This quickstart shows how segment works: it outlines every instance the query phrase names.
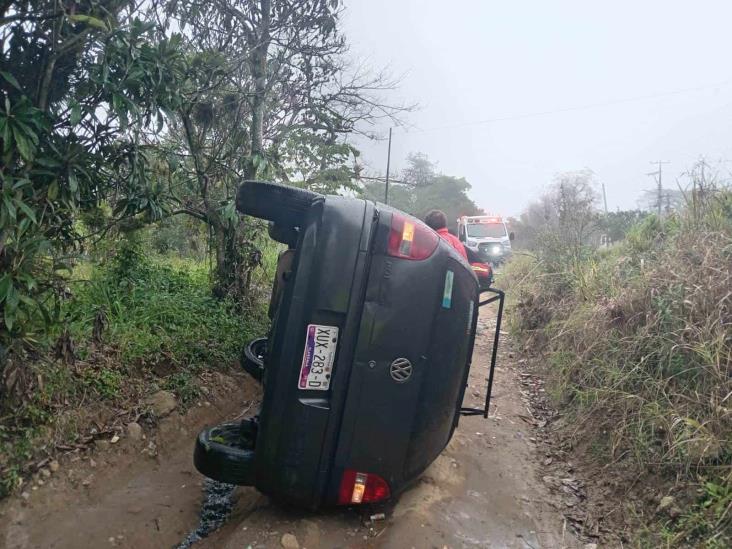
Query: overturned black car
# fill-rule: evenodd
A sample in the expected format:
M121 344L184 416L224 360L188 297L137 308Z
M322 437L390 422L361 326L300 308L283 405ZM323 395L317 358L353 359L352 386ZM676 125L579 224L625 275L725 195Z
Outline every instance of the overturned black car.
M313 509L327 505L379 502L399 493L435 459L448 443L462 413L487 415L503 300L502 291L489 289L494 295L482 303L501 301L484 409L461 409L471 359L479 307L479 285L471 266L432 230L417 219L390 207L361 199L328 196L272 183L244 182L236 198L239 212L270 221L270 236L288 247L280 255L270 304L271 334L247 344L242 354L242 366L264 385L261 408L254 418L208 428L198 435L194 456L195 465L204 475L225 482L252 486L275 499Z

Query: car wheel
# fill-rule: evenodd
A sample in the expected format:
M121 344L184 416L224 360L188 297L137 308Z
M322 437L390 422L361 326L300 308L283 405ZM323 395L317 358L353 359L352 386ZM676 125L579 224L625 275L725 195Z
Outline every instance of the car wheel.
M248 343L243 349L240 361L243 369L255 379L261 382L264 371L264 362L267 352L267 338L257 338Z
M317 193L303 189L269 182L253 181L245 181L239 188L236 199L236 205L239 212L270 221L285 227L293 227L300 226L304 220L304 216L314 200L323 196Z
M194 453L194 463L198 471L208 477L221 482L238 485L254 485L254 448L256 440L257 424L256 419L249 419L238 422L224 423L201 431L197 438Z

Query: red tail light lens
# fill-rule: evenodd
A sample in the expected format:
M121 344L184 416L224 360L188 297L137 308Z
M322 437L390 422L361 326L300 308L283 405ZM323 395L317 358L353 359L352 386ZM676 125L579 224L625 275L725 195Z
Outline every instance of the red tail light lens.
M395 212L393 213L388 245L388 254L395 257L413 260L422 260L431 256L437 247L439 240L439 236L427 226L416 220L407 217L401 214Z
M476 263L471 263L471 266L475 272L479 276L486 276L490 274L492 269L488 264L482 263L474 262Z
M390 498L390 489L388 484L384 479L377 475L346 469L343 474L339 490L338 505L344 505L379 502Z

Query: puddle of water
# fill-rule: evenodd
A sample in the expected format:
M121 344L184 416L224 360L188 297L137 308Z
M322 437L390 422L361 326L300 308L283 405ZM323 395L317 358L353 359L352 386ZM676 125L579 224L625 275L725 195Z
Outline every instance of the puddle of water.
M188 534L184 541L177 546L176 549L189 549L193 544L209 535L220 527L226 520L230 514L234 506L233 493L236 487L235 485L222 483L208 478L204 482L204 500L201 508L199 524L195 530Z

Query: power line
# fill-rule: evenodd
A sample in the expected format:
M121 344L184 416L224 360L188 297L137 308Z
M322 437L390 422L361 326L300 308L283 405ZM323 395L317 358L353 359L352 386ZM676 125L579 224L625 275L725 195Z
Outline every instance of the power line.
M384 183L385 179L384 177L372 176L364 176L360 175L355 178L361 180L374 181ZM390 177L389 182L390 184L394 183L408 185L414 185L414 184L403 180L395 179Z
M732 85L732 80L722 82L698 87L681 89L653 94L626 98L551 110L533 112L515 115L511 115L467 122L428 128L419 128L412 130L404 129L402 133L419 133L487 124L498 122L511 121L578 111L589 110L597 108L666 97L687 93L707 90Z

